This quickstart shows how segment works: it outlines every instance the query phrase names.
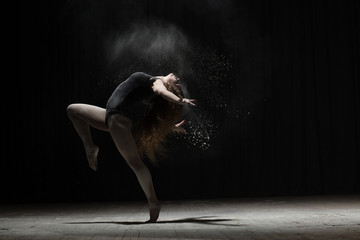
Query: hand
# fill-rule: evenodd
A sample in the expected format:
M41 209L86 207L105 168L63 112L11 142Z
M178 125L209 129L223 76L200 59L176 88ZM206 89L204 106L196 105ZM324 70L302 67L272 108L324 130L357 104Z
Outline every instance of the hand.
M195 99L191 99L183 98L182 101L182 103L191 105L192 106L197 106L195 104L196 100Z
M180 121L182 122L176 124L173 129L174 132L179 133L187 134L186 130L183 128L182 127L182 126L185 122L185 120Z

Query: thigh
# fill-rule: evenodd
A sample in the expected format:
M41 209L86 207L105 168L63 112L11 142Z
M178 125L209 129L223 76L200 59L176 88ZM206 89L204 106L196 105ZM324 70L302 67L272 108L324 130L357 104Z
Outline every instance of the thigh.
M100 130L109 131L108 128L105 123L106 109L99 107L91 105L85 104L72 104L67 108L71 108L71 112L82 120L86 122L91 126L95 128Z
M127 162L131 167L135 167L142 163L138 151L137 146L134 139L132 135L131 128L132 125L131 120L126 117L119 114L114 114L109 116L108 122L110 133L118 150Z

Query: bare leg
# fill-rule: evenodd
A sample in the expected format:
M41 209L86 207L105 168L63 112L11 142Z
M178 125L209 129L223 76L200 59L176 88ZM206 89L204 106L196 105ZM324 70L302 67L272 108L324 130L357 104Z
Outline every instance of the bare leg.
M157 199L153 185L152 178L150 172L146 166L141 159L138 152L136 144L131 132L131 128L132 124L131 120L119 114L114 114L109 117L108 122L110 133L119 151L129 165L135 173L140 184L145 194L148 201L150 212L150 218L148 222L155 222L158 218L160 210L160 205Z
M84 104L72 104L68 106L67 111L69 117L72 122L84 145L85 150L89 165L95 172L97 168L97 157L99 149L93 142L89 126L96 128L101 130L108 131L108 129L105 123L105 118L106 110L102 108L90 105Z

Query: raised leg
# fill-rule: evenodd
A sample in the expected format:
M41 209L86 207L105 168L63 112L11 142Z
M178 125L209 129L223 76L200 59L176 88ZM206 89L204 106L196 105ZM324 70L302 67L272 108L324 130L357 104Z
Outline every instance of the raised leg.
M160 205L157 199L153 185L152 178L150 172L146 166L141 159L138 152L136 144L131 132L131 128L132 124L131 120L119 114L114 114L109 116L108 122L110 133L114 141L117 148L128 164L132 169L135 173L140 184L145 194L148 201L150 212L150 218L148 222L155 222L158 218L160 210Z
M95 172L97 168L97 157L99 149L94 143L91 135L90 126L105 131L109 131L105 123L105 119L106 109L86 104L72 104L67 107L67 113L82 141L84 145L85 150L89 165Z

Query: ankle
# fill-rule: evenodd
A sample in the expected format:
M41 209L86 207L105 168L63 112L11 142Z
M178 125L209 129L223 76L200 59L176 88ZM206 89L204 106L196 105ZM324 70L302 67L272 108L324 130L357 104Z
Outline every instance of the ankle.
M91 142L92 143L84 143L83 145L86 150L92 150L96 148L97 148L97 144L96 146L95 144Z
M157 200L156 201L152 201L148 203L150 209L159 209L161 206L160 202Z

